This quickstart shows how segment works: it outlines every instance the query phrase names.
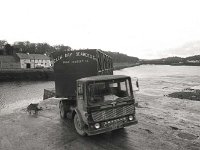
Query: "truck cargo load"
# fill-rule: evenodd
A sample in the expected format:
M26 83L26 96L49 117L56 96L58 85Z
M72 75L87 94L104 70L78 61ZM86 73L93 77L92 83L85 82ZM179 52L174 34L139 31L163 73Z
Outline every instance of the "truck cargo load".
M58 52L52 53L54 60L55 83L56 97L63 98L74 99L76 95L76 80L85 77L100 75L112 75L113 73L113 65L111 57L110 57L104 53L100 50L94 49L88 49L86 50L79 50L62 52Z

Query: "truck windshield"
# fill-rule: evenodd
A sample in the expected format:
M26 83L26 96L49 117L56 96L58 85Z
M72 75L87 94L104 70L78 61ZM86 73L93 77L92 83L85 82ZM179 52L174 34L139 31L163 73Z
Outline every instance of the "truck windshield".
M100 105L106 102L111 102L115 101L120 98L123 98L131 96L130 86L129 84L129 80L127 79L123 79L125 80L115 81L108 81L93 83L89 84L89 86L88 91L89 89L88 96L89 104L92 105Z

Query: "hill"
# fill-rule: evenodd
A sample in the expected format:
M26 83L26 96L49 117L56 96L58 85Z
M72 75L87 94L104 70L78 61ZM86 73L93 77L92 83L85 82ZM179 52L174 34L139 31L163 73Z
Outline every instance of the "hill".
M195 56L190 56L185 58L179 57L171 57L158 59L148 60L141 60L139 61L143 64L154 64L169 65L189 65L200 66L200 55L193 55Z
M129 63L138 63L139 62L139 58L135 57L129 56L128 55L117 52L104 51L105 53L111 57L112 57L114 63L126 63L124 62Z

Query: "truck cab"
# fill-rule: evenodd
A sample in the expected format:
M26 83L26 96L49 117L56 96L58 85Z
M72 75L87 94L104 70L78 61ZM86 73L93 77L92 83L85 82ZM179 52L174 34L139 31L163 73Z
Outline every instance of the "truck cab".
M67 107L70 109L68 110L61 107L64 106L60 103L60 113L62 118L64 113L67 117L67 113L71 113L75 128L77 132L81 135L93 135L102 133L118 129L123 128L130 125L136 124L137 122L135 115L135 100L132 87L131 79L129 76L121 75L102 75L100 76L95 76L83 78L77 80L77 90L76 103L74 108ZM69 106L73 106L72 105L68 103ZM62 100L66 102L68 100Z

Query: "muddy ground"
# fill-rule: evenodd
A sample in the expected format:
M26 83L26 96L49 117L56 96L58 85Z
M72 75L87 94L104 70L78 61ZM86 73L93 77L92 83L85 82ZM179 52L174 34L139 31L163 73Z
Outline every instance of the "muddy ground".
M93 150L99 150L103 149L110 150L110 149L117 150L128 150L126 149L135 150L186 150L184 149L193 150L200 150L200 101L191 101L184 99L171 98L160 94L151 95L140 92L136 95L138 101L137 112L137 117L139 124L127 127L123 130L87 137L81 137L76 133L73 125L70 120L62 121L59 116L58 101L51 99L43 101L40 105L44 109L37 115L29 115L23 108L14 113L0 116L0 150L43 150L62 150L66 149L68 150L72 149L73 150L77 149L86 150L90 149Z

